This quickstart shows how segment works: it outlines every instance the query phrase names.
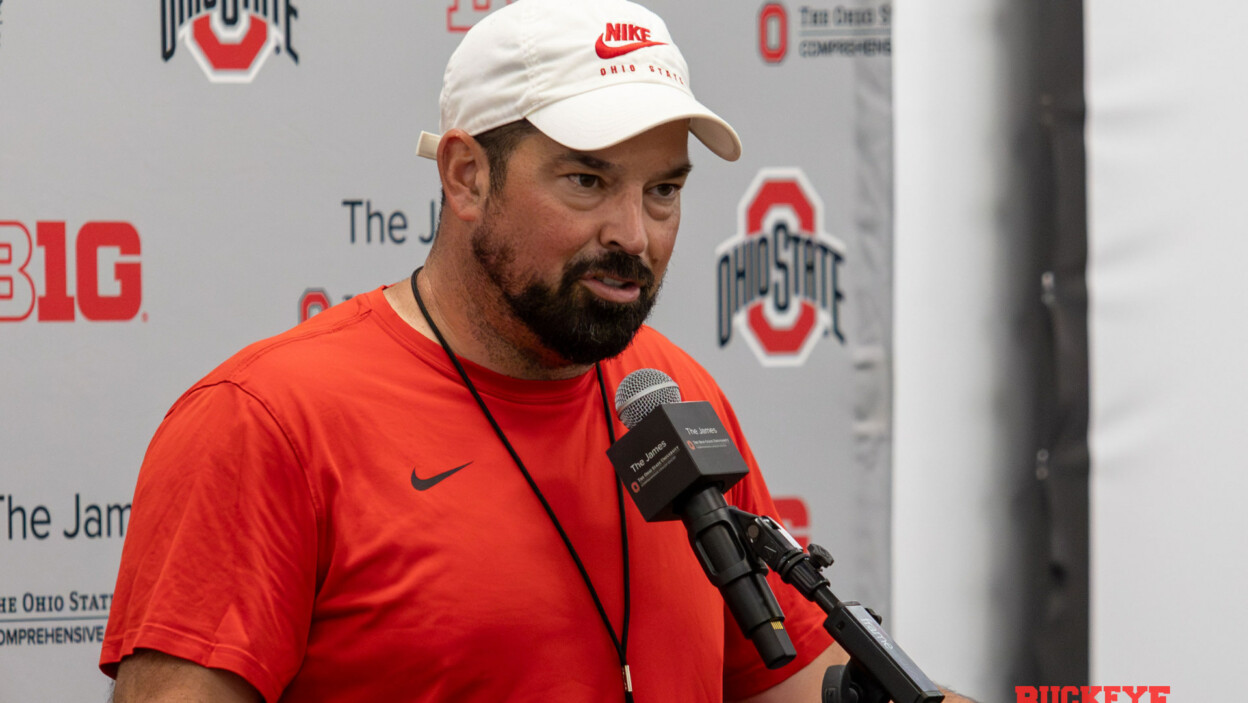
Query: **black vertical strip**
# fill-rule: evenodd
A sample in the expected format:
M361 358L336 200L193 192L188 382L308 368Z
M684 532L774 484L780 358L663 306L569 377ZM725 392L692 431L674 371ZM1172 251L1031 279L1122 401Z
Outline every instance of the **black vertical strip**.
M1045 187L1037 194L1045 200L1038 204L1043 228L1040 291L1046 363L1039 373L1038 441L1035 470L1042 511L1043 539L1047 558L1039 574L1044 593L1036 608L1037 626L1032 644L1038 685L1075 685L1089 683L1089 511L1090 463L1088 443L1089 398L1087 298L1087 243L1083 0L1039 0L1038 82L1037 113L1043 141Z

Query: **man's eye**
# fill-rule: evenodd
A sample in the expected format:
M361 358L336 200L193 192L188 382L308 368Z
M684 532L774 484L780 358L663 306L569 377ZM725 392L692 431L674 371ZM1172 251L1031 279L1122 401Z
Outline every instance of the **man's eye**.
M680 190L681 186L677 184L660 184L654 188L655 194L661 197L666 198L674 197Z
M599 177L591 174L573 174L567 177L577 186L582 188L591 189L599 185L600 181Z

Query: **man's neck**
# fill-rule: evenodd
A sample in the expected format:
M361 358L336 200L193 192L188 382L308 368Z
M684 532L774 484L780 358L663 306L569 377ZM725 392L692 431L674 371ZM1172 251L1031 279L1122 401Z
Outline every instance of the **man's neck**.
M515 318L506 302L490 282L481 282L461 274L458 267L450 270L430 263L417 275L417 285L429 316L455 355L501 374L526 380L556 380L576 377L592 369L592 365L572 364L543 348L532 332ZM409 280L385 288L386 299L401 318L423 335L436 342L437 336L417 303Z

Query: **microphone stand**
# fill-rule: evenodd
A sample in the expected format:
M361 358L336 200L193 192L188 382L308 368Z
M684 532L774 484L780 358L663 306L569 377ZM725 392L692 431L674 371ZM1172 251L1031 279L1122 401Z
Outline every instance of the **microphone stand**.
M833 563L833 558L824 548L811 543L808 555L776 521L729 506L732 515L755 554L806 598L819 606L828 615L823 626L850 656L849 664L829 667L823 679L823 703L936 703L945 699L937 687L889 636L880 626L881 618L869 609L856 602L842 602L834 595L821 571Z

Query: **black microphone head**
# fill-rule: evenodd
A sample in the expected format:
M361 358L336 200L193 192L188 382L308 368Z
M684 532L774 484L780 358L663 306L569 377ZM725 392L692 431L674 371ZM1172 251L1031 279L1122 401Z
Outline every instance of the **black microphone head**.
M659 370L646 368L634 371L627 375L619 384L615 398L616 413L624 425L631 430L656 408L661 405L681 402L681 395L677 384L670 376Z

